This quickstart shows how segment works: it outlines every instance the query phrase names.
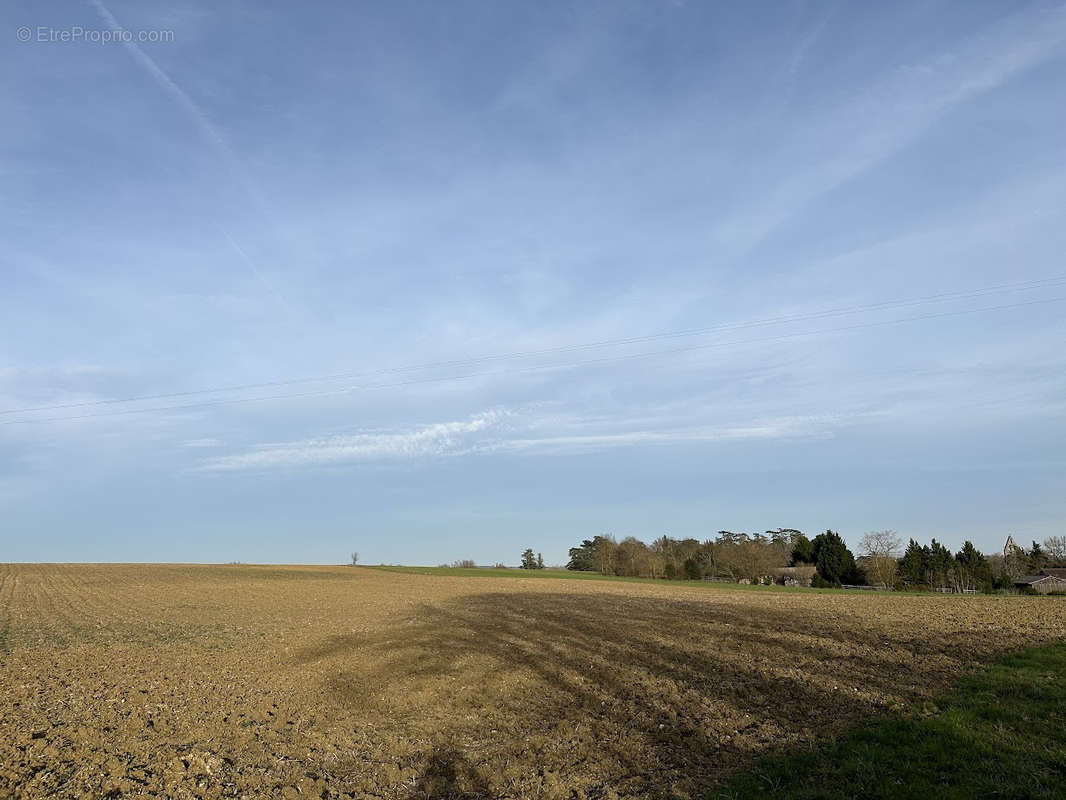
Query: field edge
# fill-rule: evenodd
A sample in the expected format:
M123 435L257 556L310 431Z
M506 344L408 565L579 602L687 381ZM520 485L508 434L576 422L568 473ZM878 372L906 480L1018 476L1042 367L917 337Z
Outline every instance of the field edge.
M866 722L835 738L800 752L766 756L704 796L709 800L735 800L764 795L801 800L831 797L868 798L932 797L947 798L997 797L1060 798L1066 790L1066 640L1009 653L958 679L952 689L932 703Z

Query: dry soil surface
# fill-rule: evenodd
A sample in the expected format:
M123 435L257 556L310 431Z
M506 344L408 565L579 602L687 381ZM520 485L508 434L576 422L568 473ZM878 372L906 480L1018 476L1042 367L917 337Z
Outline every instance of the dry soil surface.
M576 798L694 796L759 755L821 738L872 714L918 703L943 689L952 678L1000 651L1066 637L1066 603L1053 598L928 596L756 591L712 585L687 586L517 578L466 578L399 574L364 568L143 565L0 565L0 797L457 797Z

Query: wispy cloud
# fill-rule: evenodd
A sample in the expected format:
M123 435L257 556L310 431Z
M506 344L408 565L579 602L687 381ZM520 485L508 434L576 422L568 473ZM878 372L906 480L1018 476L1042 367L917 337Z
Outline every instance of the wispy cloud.
M683 427L658 430L649 429L612 432L509 439L498 441L493 450L537 453L583 452L613 448L635 446L739 441L824 438L831 435L839 420L832 417L787 417L756 421L749 424Z
M614 419L608 431L602 419L570 419L566 421L538 419L517 420L512 412L493 410L478 414L466 420L435 423L404 431L364 433L333 436L262 445L246 452L214 458L201 465L201 471L220 472L318 466L343 462L398 461L447 456L504 453L548 454L591 451L611 448L689 442L713 442L823 437L830 435L838 420L834 417L786 417L733 425L676 427L660 429L651 426L637 427L634 420ZM542 433L550 424L559 426L555 432Z
M838 9L839 3L829 8L815 23L802 38L795 48L789 61L789 74L794 76L799 70L809 52L821 37L827 25Z
M879 83L863 88L861 94L825 114L813 117L796 131L802 148L789 157L810 164L808 169L791 170L777 185L761 193L755 206L726 221L718 232L722 243L738 242L750 248L820 197L875 168L921 136L953 108L1004 85L1022 73L1062 53L1066 42L1066 6L1053 9L1015 15L984 36L979 36L923 62L897 68Z
M435 423L405 431L332 436L265 445L248 452L216 458L207 462L202 468L208 471L231 471L319 465L342 462L411 459L453 454L470 446L470 435L486 431L499 423L504 412L490 411L473 416L469 420Z
M181 447L188 448L198 449L205 448L212 448L221 446L222 442L220 440L213 438L199 438L185 441L181 443Z

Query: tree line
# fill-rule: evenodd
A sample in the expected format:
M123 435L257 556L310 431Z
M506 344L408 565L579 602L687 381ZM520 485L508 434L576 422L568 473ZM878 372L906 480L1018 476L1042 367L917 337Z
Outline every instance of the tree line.
M968 539L956 554L935 539L925 546L912 539L904 549L901 538L893 531L871 531L862 537L857 558L837 532L829 530L810 539L797 529L781 528L760 533L718 532L717 537L701 541L694 538L676 539L664 535L648 544L632 536L619 540L610 535L596 536L569 550L568 569L618 576L691 580L716 579L766 583L788 579L790 570L805 583L809 574L812 586L871 585L887 587L991 591L1012 586L1014 577L1060 564L1066 567L1066 537L1052 537L1006 556L985 556Z
M632 536L618 540L610 535L597 536L569 550L568 570L597 571L606 575L675 579L700 579L706 577L724 577L751 581L761 579L776 567L788 565L797 546L805 549L812 544L800 531L793 529L778 529L754 534L719 531L716 538L702 541L693 538L679 539L663 536L648 544Z

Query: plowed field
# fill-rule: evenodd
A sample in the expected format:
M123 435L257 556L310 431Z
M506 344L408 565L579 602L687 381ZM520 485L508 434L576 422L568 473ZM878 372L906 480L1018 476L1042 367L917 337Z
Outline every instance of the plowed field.
M1066 603L1053 599L747 591L728 587L407 575L362 568L139 565L0 565L0 797L507 797L540 798L695 795L763 753L795 747L892 708L913 708L942 689L957 675L1001 651L1066 637Z

